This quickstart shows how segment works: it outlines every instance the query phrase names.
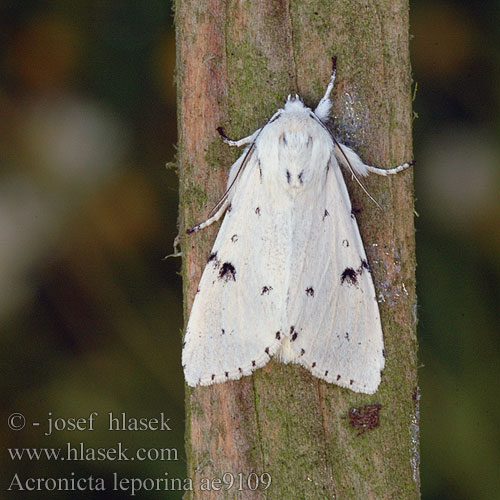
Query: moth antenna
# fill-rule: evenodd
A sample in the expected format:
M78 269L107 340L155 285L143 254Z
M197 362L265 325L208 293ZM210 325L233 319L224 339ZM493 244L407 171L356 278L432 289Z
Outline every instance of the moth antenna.
M366 188L357 176L348 158L344 152L341 146L334 136L332 135L331 135L337 147L338 147L342 154L350 171L351 171L352 176L360 186L365 193L374 203L380 210L384 211L382 207L373 197L368 191Z
M353 177L360 186L365 193L375 204L378 208L384 211L380 204L375 200L362 183L357 176L350 162L342 148L340 144L335 137L323 122L319 116L314 112L311 116L315 118L317 121L325 130L331 137L335 144L340 150Z
M227 199L228 195L240 174L242 170L248 161L252 153L255 148L255 143L252 144L247 151L245 157L240 166L230 185L228 186L226 190L222 196L216 204L210 211L208 215L209 218L218 211L220 207L224 204Z

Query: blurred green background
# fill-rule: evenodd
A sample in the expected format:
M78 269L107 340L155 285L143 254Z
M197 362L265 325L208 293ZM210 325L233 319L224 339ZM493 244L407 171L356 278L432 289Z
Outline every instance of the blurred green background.
M176 129L174 71L175 45L170 4L164 0L104 2L93 0L3 1L0 8L0 318L2 403L0 415L2 498L103 498L98 492L49 493L5 492L15 472L21 477L103 477L111 484L114 471L123 477L182 477L185 473L183 380L180 366L181 294L178 259L162 260L177 233L177 173L163 167L175 154ZM494 0L472 3L457 0L431 3L415 0L411 10L412 60L416 90L414 132L416 165L417 227L421 409L421 471L423 500L482 500L500 498L500 402L495 388L500 378L499 360L500 248L500 97L499 32L500 2ZM178 461L10 461L6 447L64 446L67 441L89 447L113 447L118 442L129 448L177 448ZM164 413L173 431L108 433L105 416L110 411L136 417L154 417ZM100 416L93 432L60 432L44 437L47 413L67 418L87 416L95 410ZM28 425L21 432L9 430L6 419L14 412L24 413ZM151 491L138 496L145 499L181 499L182 492ZM124 491L106 491L106 498L127 498Z

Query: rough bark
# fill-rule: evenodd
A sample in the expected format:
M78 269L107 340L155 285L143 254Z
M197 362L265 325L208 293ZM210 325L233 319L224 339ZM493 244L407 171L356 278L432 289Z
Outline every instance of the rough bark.
M385 209L382 213L346 175L353 205L360 210L357 218L374 277L381 313L385 340L386 366L378 392L369 397L320 381L298 366L286 366L273 362L243 380L186 390L186 437L189 473L195 489L186 496L193 499L326 499L413 499L419 497L418 456L418 422L416 364L415 269L412 170L390 178L368 177L367 188ZM290 93L299 93L311 107L321 97L330 75L331 55L339 57L334 112L345 126L347 139L367 163L387 167L411 159L411 87L407 0L272 1L177 0L176 4L179 153L181 230L204 219L223 191L228 169L238 154L217 137L216 126L223 126L229 137L247 136L266 121ZM218 226L186 237L183 242L183 270L186 319ZM232 475L269 472L273 484L266 490L199 491L202 479L220 478L229 471ZM380 426L359 436L349 425L348 408L380 403ZM342 97L350 96L351 107L342 104Z

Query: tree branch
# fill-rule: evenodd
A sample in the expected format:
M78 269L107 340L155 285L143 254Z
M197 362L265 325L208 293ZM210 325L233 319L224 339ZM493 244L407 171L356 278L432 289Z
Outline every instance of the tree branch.
M372 270L381 311L387 363L378 392L368 397L318 380L300 367L272 362L252 375L237 381L186 390L188 471L195 484L191 499L332 498L419 499L416 375L415 263L414 242L412 171L406 171L390 178L373 177L365 182L370 192L384 207L383 214L350 179L346 179L354 206L360 210L357 218ZM178 0L176 6L180 189L181 230L202 221L223 191L229 167L238 154L222 143L215 129L221 125L230 137L242 137L253 132L282 105L287 94L298 92L311 107L317 103L329 79L331 55L338 55L338 69L333 111L347 126L346 136L365 162L382 167L393 166L411 159L411 109L408 19L407 0L377 0L374 4L349 0L296 2L266 0L242 2ZM183 270L186 319L217 229L210 228L184 238ZM252 472L269 472L273 483L267 491L200 491L203 479L221 478L226 471L245 478ZM359 431L349 426L349 408L380 403L380 426L357 435ZM349 95L352 108L341 107L339 97Z

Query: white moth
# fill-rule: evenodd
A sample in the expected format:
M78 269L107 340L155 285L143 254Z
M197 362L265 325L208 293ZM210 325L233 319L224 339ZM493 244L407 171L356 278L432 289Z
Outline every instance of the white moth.
M334 84L336 58L333 58L333 71L325 94L313 112L297 96L288 98L283 109L279 109L266 124L251 135L238 141L230 140L219 130L226 143L232 146L248 146L231 168L226 192L209 219L192 229L188 233L207 227L226 213L201 279L188 322L182 356L182 362L187 383L191 386L218 383L248 375L274 358L286 363L293 362L304 366L315 376L354 391L371 394L378 389L385 360L381 321L373 282L357 223L351 212L351 203L339 165L349 168L353 176L373 173L384 176L402 171L414 162L409 162L388 170L365 165L354 151L338 143L325 126L331 107L330 94Z

